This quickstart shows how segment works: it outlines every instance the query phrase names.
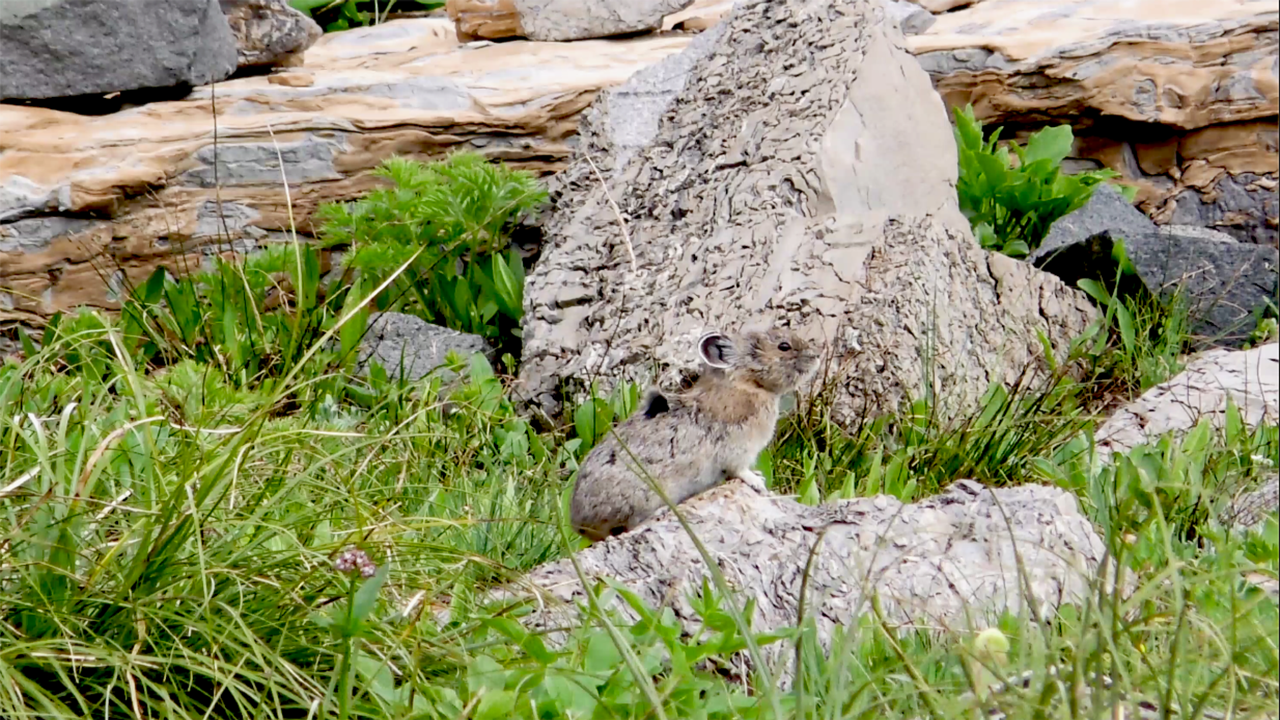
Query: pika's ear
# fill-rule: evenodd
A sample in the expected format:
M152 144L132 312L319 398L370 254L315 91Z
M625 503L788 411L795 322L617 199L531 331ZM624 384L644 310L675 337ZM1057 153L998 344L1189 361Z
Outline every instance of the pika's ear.
M698 342L698 354L702 361L713 368L726 369L730 367L730 361L734 351L732 343L726 336L718 332L714 332L703 335Z

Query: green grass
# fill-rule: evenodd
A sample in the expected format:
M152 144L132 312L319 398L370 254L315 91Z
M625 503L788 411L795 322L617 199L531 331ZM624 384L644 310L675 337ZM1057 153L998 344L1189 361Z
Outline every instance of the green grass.
M462 385L369 383L366 405L336 395L325 365L264 391L226 381L214 367L186 361L146 374L121 349L100 373L77 373L58 362L75 344L123 349L110 322L79 331L0 371L0 489L0 718L553 718L815 718L967 716L962 695L985 681L966 634L895 635L869 617L819 649L812 624L756 641L799 644L800 681L785 694L735 682L712 669L747 646L727 597L709 590L700 601L706 628L699 637L682 637L670 614L642 607L645 623L623 628L591 611L563 648L528 633L508 614L481 603L483 590L572 550L561 507L584 445L574 432L535 433L508 401L503 380L479 365L464 367ZM920 403L850 434L835 429L813 405L789 419L764 463L775 487L812 501L885 492L916 500L965 475L996 484L1053 482L1074 490L1141 591L1128 600L1099 589L1090 605L1042 621L1008 616L999 626L1010 643L1005 656L986 658L1001 675L1039 670L1030 690L1001 700L1012 717L1102 717L1054 700L1042 670L1057 662L1080 673L1105 672L1123 689L1169 699L1183 708L1276 710L1277 604L1241 580L1250 571L1276 576L1276 524L1243 540L1220 534L1208 520L1231 492L1274 468L1280 453L1276 427L1249 431L1235 418L1221 434L1204 427L1181 441L1166 440L1101 467L1088 459L1092 385L1064 381L1051 389L991 394L978 416L947 421ZM336 572L332 561L347 547L360 547L379 568L370 581ZM445 605L454 609L449 625L435 619ZM278 411L285 396L293 398L293 412Z

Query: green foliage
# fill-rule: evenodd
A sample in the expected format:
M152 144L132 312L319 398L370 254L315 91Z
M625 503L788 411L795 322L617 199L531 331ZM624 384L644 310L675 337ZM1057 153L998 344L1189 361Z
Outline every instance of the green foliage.
M445 6L443 0L354 0L289 0L289 5L302 12L308 14L328 32L333 32L385 22L393 10L404 12L423 11L437 9Z
M370 282L381 282L393 269L417 255L404 276L375 300L379 310L407 305L430 322L496 340L505 350L518 338L523 309L524 266L516 250L509 247L508 232L521 216L538 208L547 198L546 192L531 174L489 162L477 153L456 153L444 161L426 164L402 158L388 159L376 172L393 183L393 187L379 188L355 203L325 205L317 212L324 244L352 246L347 264Z
M420 244L409 254L389 255L358 280L323 283L309 248L291 246L180 281L160 276L137 290L118 320L87 312L57 319L23 362L0 363L0 718L443 718L704 718L708 720L978 717L990 704L1012 717L1093 718L1072 699L1093 671L1109 674L1118 690L1197 711L1275 712L1280 659L1280 611L1275 600L1245 580L1280 572L1280 528L1274 511L1258 530L1230 534L1213 522L1226 500L1280 465L1280 431L1271 423L1251 431L1233 407L1218 430L1206 422L1181 438L1162 438L1101 463L1091 443L1097 378L991 388L971 415L948 415L932 397L846 432L832 423L821 400L802 403L758 465L773 487L809 503L879 493L917 500L964 476L999 485L1045 481L1071 490L1098 529L1114 567L1134 589L1121 593L1107 576L1094 579L1086 602L1045 618L1007 614L992 624L911 629L889 625L875 606L819 644L816 613L770 633L749 626L754 609L718 575L684 597L702 624L687 635L670 610L652 608L614 581L603 582L579 610L581 625L556 636L532 632L520 623L527 606L492 603L485 591L576 548L563 511L577 462L611 425L639 407L640 388L625 383L606 396L595 390L570 412L571 427L540 434L518 411L504 382L482 359L449 358L458 380L393 381L377 367L357 382L339 361L347 327L337 325L375 292L380 267L413 266ZM1068 358L1047 358L1058 371L1083 357L1126 394L1175 370L1185 324L1165 312L1148 315L1095 285L1105 316ZM991 682L1026 670L1035 673L1028 690L992 695ZM262 311L261 295L289 277L288 311ZM761 647L783 650L780 663L742 672ZM620 602L641 620L629 625L616 610ZM785 692L772 680L785 672L795 681Z
M1045 128L1031 135L1025 147L1012 142L1005 146L997 146L1002 128L998 128L987 137L971 106L955 109L955 134L959 159L957 190L961 209L972 224L975 235L982 247L1016 257L1023 257L1039 246L1054 221L1085 204L1098 184L1119 175L1107 169L1069 175L1061 172L1061 164L1073 147L1073 132L1068 124ZM1125 190L1131 198L1134 190Z
M1085 359L1102 385L1102 395L1132 396L1169 379L1183 368L1182 356L1189 346L1189 313L1187 300L1179 294L1164 300L1151 294L1139 282L1129 284L1143 290L1122 296L1118 290L1123 280L1134 272L1122 261L1115 281L1108 286L1090 279L1081 279L1077 284L1102 310L1101 316L1091 324L1082 335L1074 339L1070 360ZM1116 250L1123 254L1123 242L1117 239Z

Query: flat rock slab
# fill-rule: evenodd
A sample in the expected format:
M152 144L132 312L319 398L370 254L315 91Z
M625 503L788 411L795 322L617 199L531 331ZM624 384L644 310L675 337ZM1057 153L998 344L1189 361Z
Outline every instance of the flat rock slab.
M678 508L718 566L727 583L740 594L735 602L756 601L752 629L765 632L796 624L801 596L825 644L834 628L848 626L870 612L873 598L877 599L890 626L945 628L961 631L985 628L1003 611L1031 610L1050 617L1060 605L1085 601L1105 546L1069 491L1037 485L992 489L964 479L939 495L907 505L888 495L809 506L779 496L762 496L735 480L688 500ZM679 520L666 509L634 531L596 543L574 557L542 565L494 598L539 597L536 611L522 620L534 629L551 630L574 626L586 594L574 565L575 561L590 584L608 578L638 594L651 607L669 607L688 632L695 632L700 622L691 600L710 579L703 558ZM765 648L766 656L775 661L789 650L781 642ZM637 615L617 599L611 607L634 623Z

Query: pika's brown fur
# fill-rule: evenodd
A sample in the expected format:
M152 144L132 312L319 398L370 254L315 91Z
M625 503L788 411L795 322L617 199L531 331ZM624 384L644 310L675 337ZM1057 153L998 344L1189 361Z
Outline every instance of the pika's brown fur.
M666 505L645 480L646 473L676 505L735 476L761 492L767 492L762 478L751 469L758 456L772 439L778 416L778 399L799 386L816 368L817 351L790 329L774 328L731 339L719 333L708 334L699 342L699 354L706 368L691 390L676 394L648 393L637 412L618 425L589 453L580 466L571 504L571 521L576 531L595 541L633 529Z

